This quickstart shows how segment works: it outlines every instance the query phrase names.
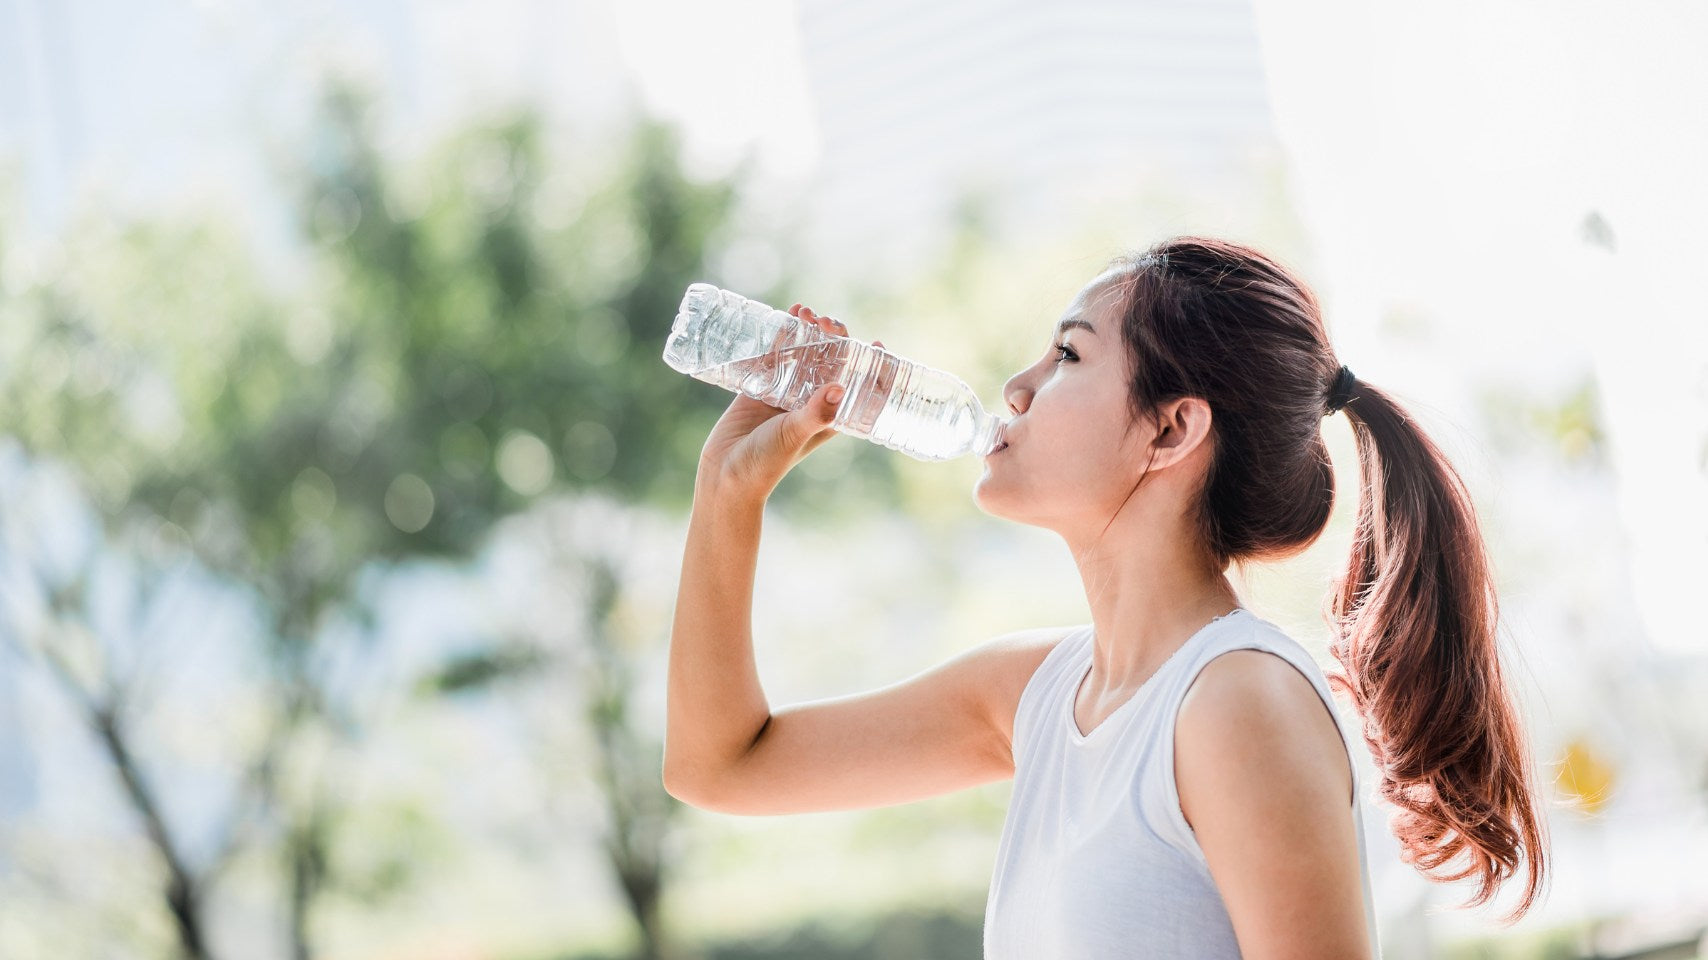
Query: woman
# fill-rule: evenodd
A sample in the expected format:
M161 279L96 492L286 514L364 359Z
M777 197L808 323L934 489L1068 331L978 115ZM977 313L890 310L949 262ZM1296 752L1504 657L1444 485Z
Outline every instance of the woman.
M1257 250L1220 240L1184 236L1115 260L1071 301L1044 355L1007 382L1008 446L988 455L974 494L983 511L1061 534L1077 562L1093 617L1084 628L1026 630L995 638L909 680L873 692L771 710L759 684L750 641L750 606L764 501L789 468L827 439L841 387L828 384L790 413L738 395L702 450L670 650L664 784L674 796L708 809L748 815L888 806L1014 776L983 932L990 960L1130 957L1359 958L1378 957L1351 743L1332 708L1328 682L1352 697L1405 858L1433 880L1477 879L1470 905L1486 903L1524 860L1528 876L1513 920L1529 910L1542 885L1547 846L1525 740L1498 662L1494 586L1469 495L1444 457L1389 394L1356 379L1333 355L1315 297L1299 279ZM1297 642L1244 606L1225 573L1230 565L1287 558L1315 542L1329 520L1335 485L1319 422L1342 408L1354 424L1363 487L1351 559L1325 605L1342 674L1328 678ZM844 325L796 304L790 312L841 335Z

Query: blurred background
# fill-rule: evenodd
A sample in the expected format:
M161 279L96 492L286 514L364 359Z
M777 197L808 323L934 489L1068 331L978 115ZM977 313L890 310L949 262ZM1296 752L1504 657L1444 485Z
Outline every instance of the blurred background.
M994 409L1007 376L1034 360L1070 297L1114 255L1181 232L1238 238L1287 262L1314 286L1342 360L1409 402L1474 490L1501 581L1503 649L1548 800L1556 871L1541 907L1510 928L1495 920L1513 901L1461 911L1470 887L1432 885L1403 863L1373 798L1367 823L1377 913L1386 957L1697 957L1708 916L1708 376L1708 239L1708 7L1696 2L1081 0L969 3L628 0L309 0L0 0L0 958L502 958L507 959L974 958L1008 783L876 811L767 818L713 815L676 803L660 787L665 658L697 451L731 395L665 367L661 347L685 286L703 279L782 307L798 300L909 357L963 376ZM890 685L1000 632L1090 620L1072 559L1052 534L991 519L971 503L977 459L925 464L843 436L797 467L771 501L758 573L753 627L761 677L774 706ZM1349 543L1357 464L1345 418L1325 420L1342 494L1329 532L1307 554L1242 582L1247 601L1330 663L1320 607Z

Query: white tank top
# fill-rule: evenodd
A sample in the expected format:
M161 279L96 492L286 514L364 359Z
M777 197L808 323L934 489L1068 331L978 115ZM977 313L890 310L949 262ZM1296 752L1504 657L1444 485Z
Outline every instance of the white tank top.
M1350 743L1321 668L1304 648L1274 625L1239 607L1198 630L1133 696L1085 736L1074 721L1074 697L1092 662L1093 634L1090 625L1071 634L1051 650L1024 688L1014 721L1014 787L998 849L983 927L985 960L1115 960L1119 958L1238 958L1240 953L1226 909L1181 808L1173 771L1174 721L1186 691L1200 670L1214 657L1236 649L1259 649L1281 656L1306 676L1333 713L1343 744ZM1352 762L1353 800L1349 811L1356 829L1365 912L1374 957L1380 958L1366 855L1358 765Z

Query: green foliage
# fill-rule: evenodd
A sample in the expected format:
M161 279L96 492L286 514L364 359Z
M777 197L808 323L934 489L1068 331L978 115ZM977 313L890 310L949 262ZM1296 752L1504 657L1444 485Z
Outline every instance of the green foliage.
M85 478L107 517L130 511L170 520L216 568L253 582L301 630L348 597L357 569L375 560L470 556L495 521L554 493L595 488L632 500L685 508L700 447L730 395L668 369L659 355L682 292L691 281L717 278L706 262L738 196L736 179L701 184L681 174L674 131L642 120L612 171L587 170L548 155L538 119L519 115L453 137L415 169L399 168L375 148L365 99L341 88L327 97L298 188L316 281L290 299L269 293L236 240L219 223L135 223L87 229L64 258L75 265L32 290L6 290L5 374L0 383L0 414L31 453L67 461Z
M452 694L484 691L494 684L505 679L530 674L542 665L546 658L539 649L520 643L455 656L440 666L435 672L418 682L417 691L421 693Z
M340 689L323 672L338 658L319 647L373 631L368 573L419 559L464 563L481 550L496 523L549 497L587 490L678 511L689 504L700 446L731 395L669 369L660 354L682 293L692 281L721 279L709 265L730 231L743 172L708 183L684 175L673 129L641 119L608 169L553 154L537 117L513 115L451 137L418 162L402 163L378 149L368 100L340 87L328 93L295 182L308 272L284 293L270 286L232 227L220 219L96 220L76 229L39 274L0 289L0 421L30 456L69 467L111 533L136 527L189 549L210 572L241 587L257 606L260 653L271 658L268 750L281 751L305 730L359 742L367 691ZM321 885L375 902L403 889L417 864L406 835L352 853L356 810L333 782L283 783L264 805L282 821L293 936L310 928L307 905ZM591 776L616 810L612 863L640 909L650 909L660 882L659 837L672 805L658 781L656 748L628 731L631 676L613 649L589 681L587 717L603 750ZM416 692L466 695L539 666L539 653L511 645L461 657L434 669ZM881 476L894 455L874 447L855 460ZM324 748L325 739L306 735L304 753ZM780 289L749 293L780 300Z
M1684 924L1664 933L1650 932L1634 941L1628 940L1617 948L1607 945L1604 928L1618 927L1621 919L1611 916L1599 916L1526 932L1509 932L1495 936L1471 938L1445 944L1439 954L1445 960L1578 960L1582 958L1622 958L1626 960L1700 960L1697 949L1704 932L1700 926Z
M450 859L453 846L451 832L428 805L415 799L399 799L357 808L339 820L336 835L329 845L335 859L331 873L340 893L366 908L378 908L408 892L416 881Z
M981 913L971 908L963 910L933 912L912 910L857 920L842 918L833 923L819 921L755 938L703 945L685 956L701 960L962 960L976 960L983 956ZM603 954L579 954L563 960L617 960Z
M1594 377L1586 375L1560 396L1544 398L1521 394L1505 386L1489 387L1482 392L1481 401L1487 434L1494 445L1511 454L1535 453L1571 466L1599 469L1606 464L1608 439L1600 418L1598 393Z
M833 928L816 925L751 942L720 944L705 949L706 960L960 960L978 960L982 955L982 918L975 914L902 912L862 926L858 931L847 930L845 923Z

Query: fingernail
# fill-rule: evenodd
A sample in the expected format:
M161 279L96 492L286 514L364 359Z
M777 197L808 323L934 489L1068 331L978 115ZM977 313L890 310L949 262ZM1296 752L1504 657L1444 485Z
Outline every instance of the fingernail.
M826 394L827 401L833 405L839 403L843 396L843 387L836 386L829 389Z

